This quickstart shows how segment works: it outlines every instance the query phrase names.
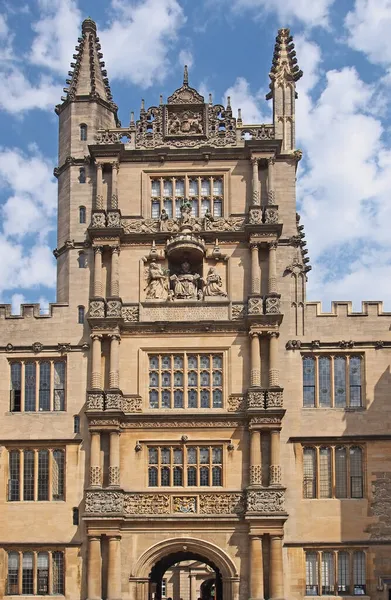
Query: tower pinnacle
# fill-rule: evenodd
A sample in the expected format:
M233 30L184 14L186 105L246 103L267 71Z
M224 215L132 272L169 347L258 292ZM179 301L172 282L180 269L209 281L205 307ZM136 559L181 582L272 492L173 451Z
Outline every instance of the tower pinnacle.
M295 48L292 37L288 28L278 29L272 62L272 67L269 76L271 80L270 87L271 91L267 94L266 99L271 99L273 96L273 84L279 82L283 79L287 81L297 82L302 77L303 73L297 64Z

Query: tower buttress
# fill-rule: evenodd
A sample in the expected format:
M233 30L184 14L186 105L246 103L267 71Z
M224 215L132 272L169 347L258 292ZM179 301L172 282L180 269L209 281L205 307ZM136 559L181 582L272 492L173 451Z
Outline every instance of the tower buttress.
M286 28L282 28L278 32L275 45L271 71L269 75L271 81L270 86L270 92L266 95L266 99L273 99L273 119L276 138L282 139L282 153L289 153L295 151L295 99L297 98L296 83L302 76L302 72L297 64L296 54L292 36L290 34L290 30Z
M90 220L93 200L93 193L96 186L95 168L91 163L89 155L89 145L95 143L95 137L98 129L114 128L120 125L117 114L118 107L113 101L95 22L88 18L82 24L82 34L78 41L67 83L68 87L63 89L65 93L55 110L59 117L59 141L57 174L58 178L58 217L57 254L57 301L70 302L73 295L70 289L72 278L74 291L80 287L80 272L72 273L78 264L78 254L86 237L86 229ZM81 217L80 210L84 210L85 217ZM82 304L85 300L73 298Z

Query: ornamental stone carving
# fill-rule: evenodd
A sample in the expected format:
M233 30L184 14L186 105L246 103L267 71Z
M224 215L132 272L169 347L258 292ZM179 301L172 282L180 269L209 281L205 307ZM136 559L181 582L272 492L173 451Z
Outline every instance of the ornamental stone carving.
M218 296L223 297L227 296L226 292L222 290L222 280L221 276L217 272L216 267L210 267L206 277L204 280L204 286L203 293L204 297L216 297Z
M281 417L252 417L249 422L249 424L250 428L251 428L257 425L280 425L281 423Z
M116 228L120 228L121 226L121 216L119 211L108 211L107 216L107 227ZM117 196L113 195L112 198L112 203L113 205L113 200L115 197L118 204L118 200Z
M134 413L141 412L142 410L142 398L139 396L127 396L122 398L122 411L125 413Z
M343 349L350 349L354 347L354 341L350 340L351 341L348 341L343 340L338 343L339 347Z
M89 317L92 318L104 318L105 316L105 303L103 299L98 299L100 300L91 300L89 306Z
M121 410L122 408L122 395L119 393L111 392L107 391L105 395L105 409L108 410Z
M191 265L186 259L181 265L179 272L170 276L170 280L173 285L173 299L190 299L195 300L199 297L198 293L199 291L198 286L201 279L200 275L197 273L192 273Z
M109 466L109 485L114 486L119 486L120 484L120 468L117 466Z
M104 212L93 212L92 215L91 227L94 228L102 228L106 227L106 217Z
M257 207L258 208L250 208L249 213L249 223L253 225L257 225L262 224L262 209Z
M267 409L272 408L282 408L283 406L283 391L281 390L276 391L272 391L268 390L266 394L266 407Z
M231 319L234 320L240 320L246 317L246 305L243 303L232 303L231 314Z
M104 409L104 398L103 393L88 393L87 398L87 410L96 411L100 411Z
M243 230L245 221L244 217L239 217L217 218L214 217L213 219L202 219L203 229L207 231L238 231Z
M249 390L247 393L247 408L250 409L265 409L265 391L261 390Z
M208 494L200 494L198 498L199 502L199 514L214 514L218 515L223 514L242 514L245 509L244 499L241 493L212 493Z
M274 224L278 223L279 216L278 215L278 209L277 207L267 206L265 209L265 223L268 224Z
M168 117L166 127L166 134L169 136L182 136L190 137L203 135L205 130L204 124L203 111L199 110L175 109L168 109Z
M269 468L269 475L270 473L269 481L269 485L281 485L281 481L282 477L281 468L279 465L271 465Z
M43 348L43 344L39 342L34 342L31 347L33 352L37 354L38 353L42 352Z
M247 490L247 513L253 513L272 514L284 512L284 490Z
M121 318L122 316L122 304L121 300L108 300L107 302L106 315L108 317L117 318Z
M244 410L245 408L245 398L243 395L237 394L233 394L228 397L228 407L227 407L229 412L239 412Z
M160 219L135 219L127 218L121 219L121 225L124 229L124 232L128 234L165 232L172 233L179 233L183 222L183 215L177 219L169 219L167 213L162 211ZM198 218L190 216L186 221L186 225L188 225L191 230L196 232L205 231L226 232L230 231L234 232L244 230L245 217L229 217L225 218L221 217L217 218L209 213L202 218Z
M101 480L102 482L101 473L101 467L99 466L91 466L90 469L90 485L93 486L101 486Z
M69 343L58 343L58 350L62 355L71 351L71 344Z
M146 299L150 299L167 300L169 296L170 292L169 285L169 274L168 270L162 268L156 261L152 261L149 267L147 276Z
M197 512L196 497L194 496L188 497L190 496L174 496L172 500L172 508L174 513L184 513L188 514Z
M291 350L299 350L301 347L301 341L299 340L288 340L288 342L286 344L286 349Z
M128 494L124 495L123 508L125 514L133 514L137 515L140 514L145 515L166 514L170 514L170 496L161 494Z
M262 483L262 469L261 465L253 465L251 466L250 467L250 485L261 485Z
M266 314L279 314L281 313L281 309L280 304L281 304L280 299L278 296L267 296L265 300L265 310Z
M135 322L139 321L139 308L138 304L133 306L123 306L121 311L122 317L123 318L125 322Z
M87 492L86 495L85 509L86 513L101 514L106 514L110 513L119 514L123 513L124 507L123 495L121 492L105 491L98 492Z
M248 299L248 303L247 314L250 316L255 316L262 315L264 314L263 307L263 298L261 297L251 297Z

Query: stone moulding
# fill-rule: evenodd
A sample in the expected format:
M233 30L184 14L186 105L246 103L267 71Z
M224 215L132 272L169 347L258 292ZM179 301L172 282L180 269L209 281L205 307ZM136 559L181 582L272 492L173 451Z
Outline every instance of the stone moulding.
M265 488L257 490L248 490L244 492L228 492L188 493L178 494L178 491L167 493L124 492L120 490L90 490L86 492L85 503L85 515L116 515L120 514L125 518L129 516L149 515L147 516L162 515L233 516L242 516L246 513L255 513L269 515L284 513L284 489L272 489Z

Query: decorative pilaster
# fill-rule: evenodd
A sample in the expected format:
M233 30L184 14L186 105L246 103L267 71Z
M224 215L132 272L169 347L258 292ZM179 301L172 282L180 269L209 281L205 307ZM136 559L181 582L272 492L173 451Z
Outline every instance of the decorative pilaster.
M261 387L261 366L260 345L260 341L258 332L250 331L251 347L251 387Z
M261 447L261 432L258 430L251 430L250 435L251 435L250 448L250 485L262 485L262 470Z
M111 205L111 209L115 209L114 210L118 209L118 178L119 164L118 162L114 162L113 164L112 162L112 186Z
M250 536L250 596L251 600L263 600L264 596L263 552L262 541L262 536L257 537L253 536Z
M92 341L92 372L91 381L92 389L100 390L102 382L101 381L101 345L102 335L92 333L91 337Z
M107 588L107 600L121 600L122 596L121 591L121 535L108 536L108 565Z
M253 172L252 181L252 202L253 206L260 206L259 182L259 174L258 170L259 164L259 159L252 156L251 160Z
M90 536L88 539L88 555L87 578L87 588L88 600L101 600L102 596L102 586L101 571L102 567L101 550L101 538L97 536Z
M284 597L284 590L283 581L284 577L283 568L282 543L282 535L272 535L270 538L270 569L269 584L270 600L282 600Z
M269 269L268 292L270 294L277 294L277 266L276 259L277 241L269 242Z
M93 431L91 432L90 453L90 487L98 488L102 487L101 467L100 446L100 432Z
M260 295L260 290L261 276L259 262L259 247L257 243L250 243L251 253L251 293L254 295Z
M96 209L98 210L102 210L104 209L103 202L103 166L101 163L97 163L96 168Z
M110 362L109 381L109 385L110 389L119 389L119 353L120 335L116 334L111 335L110 352Z
M110 454L109 477L109 487L119 487L120 483L120 433L117 431L110 431Z
M110 293L111 297L119 297L119 262L120 246L115 246L111 248L111 272Z
M274 177L274 173L275 159L276 158L272 157L268 159L268 203L269 205L273 205L275 204Z
M94 280L93 285L94 297L102 297L102 255L103 247L94 247Z
M270 467L270 471L269 486L281 486L281 477L280 454L280 430L271 430L271 452Z
M278 339L279 335L278 332L270 332L269 335L269 387L277 387L279 384L278 353Z

